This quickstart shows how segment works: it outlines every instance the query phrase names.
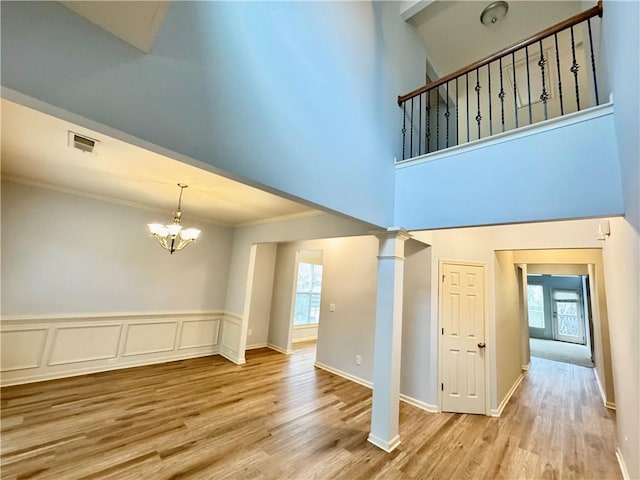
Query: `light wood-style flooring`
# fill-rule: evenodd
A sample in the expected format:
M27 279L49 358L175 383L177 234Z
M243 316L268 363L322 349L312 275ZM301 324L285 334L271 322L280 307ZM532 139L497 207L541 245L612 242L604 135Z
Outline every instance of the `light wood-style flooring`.
M430 414L402 402L400 425L402 444L389 455L366 442L370 421L371 390L313 367L314 348L307 345L288 356L266 349L247 351L247 366L237 366L218 356L214 356L5 388L1 392L1 476L3 480L20 478L73 479L363 479L568 478L621 479L614 453L615 417L602 405L591 369L534 358L530 371L500 418L458 414Z

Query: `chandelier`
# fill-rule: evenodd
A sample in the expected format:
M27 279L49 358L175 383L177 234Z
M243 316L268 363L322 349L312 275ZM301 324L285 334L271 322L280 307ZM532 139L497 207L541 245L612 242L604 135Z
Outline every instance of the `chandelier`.
M180 224L182 214L181 209L181 202L183 191L188 185L177 183L180 190L177 209L173 215L173 224L168 225L156 224L148 224L149 231L158 241L160 245L172 254L176 251L181 250L191 243L197 240L200 234L200 230L193 228L184 229Z

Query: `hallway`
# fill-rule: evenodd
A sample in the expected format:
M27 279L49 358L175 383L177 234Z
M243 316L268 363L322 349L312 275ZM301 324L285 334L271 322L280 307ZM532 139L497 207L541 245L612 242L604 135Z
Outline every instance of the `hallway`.
M615 416L602 405L591 369L534 358L529 372L499 419L476 415L430 414L402 402L400 424L402 444L389 455L368 443L371 390L313 367L315 345L301 345L288 356L266 349L248 351L246 366L237 366L218 356L207 357L11 387L2 389L2 479L40 478L72 480L81 478L154 479L256 478L265 479L359 479L568 478L621 479L614 452Z

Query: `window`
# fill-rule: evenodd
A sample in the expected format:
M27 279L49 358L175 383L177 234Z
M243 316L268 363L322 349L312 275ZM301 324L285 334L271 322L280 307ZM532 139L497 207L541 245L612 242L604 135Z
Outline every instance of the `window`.
M298 267L298 271L294 311L294 326L317 324L319 320L319 315L321 296L322 275L323 265L299 262Z
M542 285L527 285L528 301L528 312L529 326L533 328L545 328L544 303L543 289Z

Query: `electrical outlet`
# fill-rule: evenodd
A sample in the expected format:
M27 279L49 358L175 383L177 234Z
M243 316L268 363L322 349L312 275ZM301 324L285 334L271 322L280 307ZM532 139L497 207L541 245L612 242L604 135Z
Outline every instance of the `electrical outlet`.
M361 365L361 363L362 359L360 355L356 355L355 358L355 364L357 365Z
M248 336L251 336L252 334L252 329L248 329Z
M334 303L330 303L329 306L329 311L331 312L335 312L336 308L336 305Z

